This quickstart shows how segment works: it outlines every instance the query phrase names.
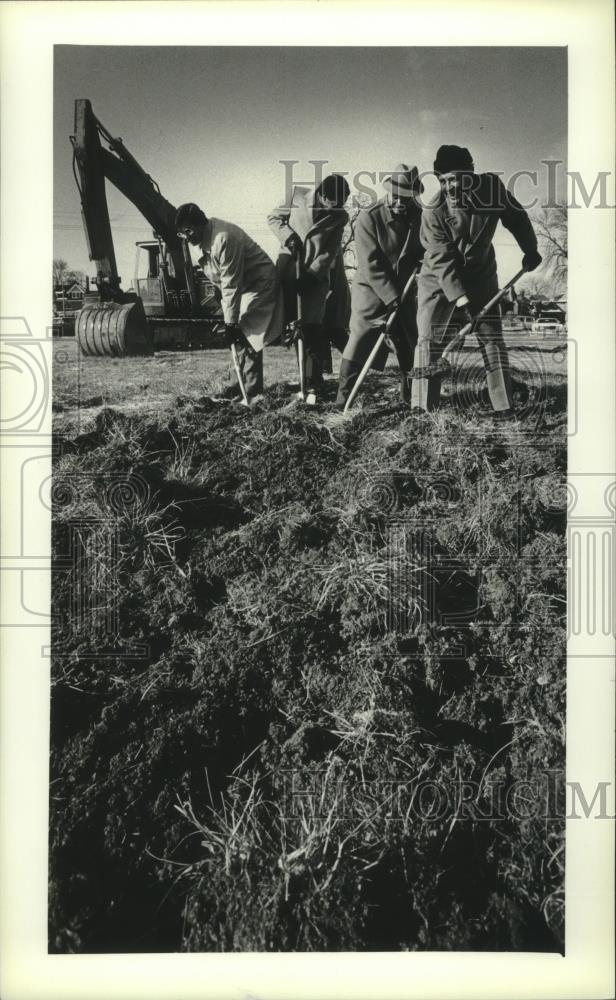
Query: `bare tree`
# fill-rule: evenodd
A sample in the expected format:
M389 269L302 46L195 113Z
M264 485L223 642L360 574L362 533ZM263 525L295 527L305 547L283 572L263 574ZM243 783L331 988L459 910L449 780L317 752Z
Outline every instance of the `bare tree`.
M349 215L349 220L345 228L342 245L342 252L345 270L347 273L347 277L351 283L357 269L357 258L355 244L355 228L358 216L361 210L368 207L373 203L370 194L361 194L363 195L353 197L352 206L348 211Z
M86 280L86 273L78 269L72 269L67 272L66 279L64 279L68 282L77 282L83 288L85 288Z
M66 260L61 258L53 259L53 265L52 272L54 285L64 285L77 282L84 288L86 283L86 276L84 272L78 269L74 269L70 268Z
M522 291L528 296L542 298L549 298L553 297L553 289L549 280L539 270L538 274L534 272L524 276L520 281L518 287Z
M53 259L53 280L54 284L62 284L68 280L69 268L67 261L61 258Z
M535 227L541 252L543 256L545 272L553 279L555 285L561 289L566 286L568 266L568 234L567 211L566 205L560 204L542 208L534 220Z
M349 218L343 236L341 251L347 276L351 281L357 269L357 263L355 245L355 225L360 211L360 207L355 207L349 211Z

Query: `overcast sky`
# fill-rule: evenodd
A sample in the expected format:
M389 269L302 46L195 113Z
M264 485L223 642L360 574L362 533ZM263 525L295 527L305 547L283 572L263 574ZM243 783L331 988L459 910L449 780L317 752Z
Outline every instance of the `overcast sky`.
M112 135L120 138L173 204L196 200L208 213L240 224L274 257L277 246L267 227L265 215L285 197L285 171L280 160L297 160L294 177L301 182L311 178L310 160L328 160L326 171L389 171L400 161L431 171L436 150L443 142L469 146L477 169L503 171L505 182L518 170L539 171L538 189L522 178L514 190L524 200L545 193L545 159L566 161L567 105L566 49L560 48L340 48L143 47L57 46L55 52L54 95L54 255L93 276L80 220L79 199L72 173L70 143L76 98L90 98L94 112ZM125 289L132 284L136 240L152 236L146 221L111 185L106 186L119 272ZM495 242L503 281L518 268L519 254L510 235L499 226ZM562 181L566 165L557 170Z

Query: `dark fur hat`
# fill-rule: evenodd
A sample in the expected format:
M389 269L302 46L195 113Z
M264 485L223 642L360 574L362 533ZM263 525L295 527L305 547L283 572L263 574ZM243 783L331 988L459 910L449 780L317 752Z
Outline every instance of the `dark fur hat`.
M434 163L434 172L437 174L444 174L456 171L474 171L474 165L471 153L467 148L454 145L443 145L438 149Z

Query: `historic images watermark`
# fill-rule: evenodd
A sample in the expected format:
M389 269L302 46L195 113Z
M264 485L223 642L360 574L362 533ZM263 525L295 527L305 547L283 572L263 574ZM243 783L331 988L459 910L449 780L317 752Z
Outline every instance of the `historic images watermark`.
M540 161L540 168L518 170L509 175L500 170L490 171L503 181L502 196L506 197L508 192L513 195L525 210L556 208L564 204L569 209L585 208L616 209L614 190L614 172L606 170L596 171L593 177L583 177L580 171L566 169L565 161L558 159L545 159ZM309 160L303 163L296 159L279 159L279 163L283 169L282 184L285 205L292 208L294 192L298 186L318 187L327 175L328 159ZM391 170L376 170L362 169L354 172L339 170L334 171L347 179L351 189L350 203L353 208L370 208L382 195L382 182L391 174ZM432 170L419 173L419 180L424 184L424 191L417 190L417 201L424 207L430 203L437 178ZM497 209L506 207L491 200L487 208ZM469 174L463 181L472 189L474 179Z
M148 645L123 638L120 610L121 579L126 570L122 542L124 533L136 524L148 524L150 489L144 478L135 473L123 475L83 473L60 477L51 487L51 509L53 516L53 537L57 548L53 566L54 592L66 588L65 599L59 602L63 614L54 613L52 626L53 656L57 658L68 655L78 643L80 659L148 659ZM71 510L77 502L83 510L84 501L89 500L90 513L87 517L75 515ZM173 549L169 546L168 557L173 557Z
M0 622L3 627L46 629L50 623L49 604L39 585L42 575L48 574L50 569L48 536L49 526L45 497L49 466L53 450L51 435L46 432L45 422L51 405L51 327L42 336L36 337L24 316L0 318L0 368L3 380L2 406L0 417L0 454L4 476L20 491L13 501L4 505L4 527L0 566L3 599L0 608ZM33 506L38 516L30 516Z
M494 478L489 469L478 473L474 482L463 486L445 466L441 474L414 475L404 470L372 477L355 484L359 504L385 517L387 611L383 622L384 630L402 634L417 634L422 627L452 629L469 640L450 654L454 659L469 653L473 629L507 628L542 631L542 618L534 616L523 582L535 573L539 577L543 566L525 549L528 515L522 508L522 489L547 527L553 523L563 531L563 574L567 580L567 594L550 597L550 615L562 625L569 657L599 657L612 655L616 624L616 474L535 474L530 481L520 453L516 481L520 489L511 491L507 529L515 544L504 559L492 542ZM506 613L495 620L486 611L484 596L487 581L499 576L507 581L509 596ZM459 525L468 524L464 538L457 538L455 556L438 540L450 530L459 535ZM463 504L475 507L474 519L460 518ZM448 598L455 580L459 583L455 604Z
M418 778L402 782L387 780L349 780L348 776L325 770L286 770L281 774L283 793L283 811L286 819L301 819L305 814L314 818L361 819L372 814L380 814L384 819L405 822L440 822L455 817L456 821L493 822L536 820L555 821L576 819L614 820L614 784L606 780L589 787L578 781L566 779L562 770L550 770L534 774L529 778L510 781L486 776L480 781L461 776L450 782Z
M41 629L41 653L61 659L78 643L80 659L148 659L148 644L124 640L118 602L123 564L121 553L122 532L129 523L146 524L150 509L150 487L137 474L113 475L103 473L50 474L50 467L62 458L62 447L46 429L45 421L51 406L51 327L43 337L36 337L24 316L0 320L0 367L15 391L4 394L0 426L0 446L18 491L15 502L6 510L7 523L0 560L0 574L6 584L0 622L3 627ZM159 536L152 527L151 552L162 559L171 558L178 533L167 531ZM60 349L55 354L54 364L69 363L69 353ZM50 527L57 548L52 562L49 552ZM47 589L40 584L52 574L51 602ZM71 513L76 500L80 502L80 515ZM66 600L55 600L58 591L64 588ZM51 649L43 640L50 630L52 638Z

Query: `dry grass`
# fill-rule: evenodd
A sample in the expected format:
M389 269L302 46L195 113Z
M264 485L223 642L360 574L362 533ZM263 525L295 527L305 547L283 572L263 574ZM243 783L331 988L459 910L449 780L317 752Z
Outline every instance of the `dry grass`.
M563 939L563 822L559 819L522 821L508 814L487 822L469 814L469 804L485 810L496 788L564 769L565 512L558 500L566 466L563 378L547 371L520 434L494 428L482 412L480 397L463 409L450 382L442 409L419 424L397 401L397 370L368 378L360 409L341 421L328 406L312 411L289 405L295 371L290 354L272 351L265 400L255 411L213 400L230 382L226 352L178 355L138 362L88 359L78 376L74 361L56 367L55 531L60 554L72 525L82 523L84 618L75 619L74 579L57 564L53 602L59 613L52 703L51 950L238 950L559 949ZM116 651L103 653L105 614L112 603L117 619ZM426 787L448 796L443 816L426 803ZM146 651L133 659L122 652L136 644Z

